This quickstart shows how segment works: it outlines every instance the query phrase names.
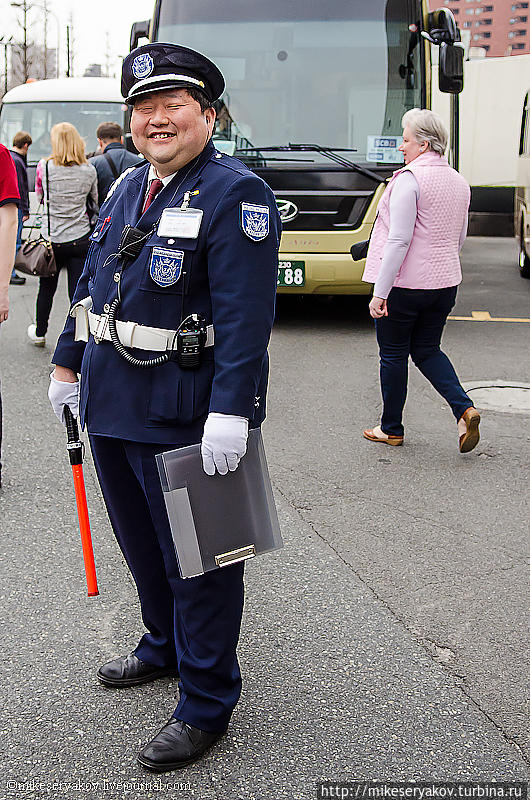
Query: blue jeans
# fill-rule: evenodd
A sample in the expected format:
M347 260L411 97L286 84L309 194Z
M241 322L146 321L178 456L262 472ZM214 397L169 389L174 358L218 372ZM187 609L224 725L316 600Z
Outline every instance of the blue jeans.
M21 235L23 226L23 212L18 208L18 226L17 231L16 250L17 253L20 248L22 243ZM11 277L16 277L17 275L15 269L13 268Z
M71 242L61 243L52 243L57 270L54 276L39 278L39 288L36 303L36 336L46 336L53 300L57 287L61 268L66 266L68 282L68 294L71 304L77 284L82 272L89 245L88 233L85 236Z
M381 428L385 434L403 436L402 415L407 393L408 369L408 356L450 406L457 421L473 403L462 387L450 361L440 348L441 338L447 317L455 303L457 286L439 289L422 289L392 288L387 301L388 316L376 319L376 331L380 354L380 378L383 401L383 411L381 419Z

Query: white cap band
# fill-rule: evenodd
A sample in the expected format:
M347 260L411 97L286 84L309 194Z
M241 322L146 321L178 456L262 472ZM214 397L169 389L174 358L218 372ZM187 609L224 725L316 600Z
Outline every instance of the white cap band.
M170 80L183 81L196 85L204 90L205 86L204 82L186 75L180 74L168 73L168 74L152 76L143 80L137 82L131 89L130 97L134 96L140 88L148 87L153 84Z

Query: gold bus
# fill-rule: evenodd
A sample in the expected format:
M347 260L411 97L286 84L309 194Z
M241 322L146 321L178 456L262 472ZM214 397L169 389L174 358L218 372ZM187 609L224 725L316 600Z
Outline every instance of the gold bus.
M202 52L218 64L226 79L227 89L218 105L214 142L217 148L244 161L273 188L283 222L278 281L279 293L368 294L371 287L360 280L365 263L351 261L350 245L369 236L386 179L401 165L401 117L411 107L431 107L431 44L440 45L440 87L451 93L461 91L463 52L458 45L460 38L452 13L445 8L429 14L426 0L329 0L317 4L301 0L270 0L261 3L244 0L157 0L151 20L132 25L131 50L143 35L154 41L179 43Z

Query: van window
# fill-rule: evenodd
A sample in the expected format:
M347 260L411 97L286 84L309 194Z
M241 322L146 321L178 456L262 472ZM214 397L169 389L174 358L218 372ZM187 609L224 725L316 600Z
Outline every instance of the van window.
M51 151L50 132L52 126L60 122L69 122L74 125L85 141L87 153L97 149L96 129L101 122L116 122L123 126L125 105L119 102L64 101L60 102L4 103L1 110L0 123L0 141L10 149L14 134L21 129L29 132L34 142L28 152L28 164L36 164L41 158L49 156Z

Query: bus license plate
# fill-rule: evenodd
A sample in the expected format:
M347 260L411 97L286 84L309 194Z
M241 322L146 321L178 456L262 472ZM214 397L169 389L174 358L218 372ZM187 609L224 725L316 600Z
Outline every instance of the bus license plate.
M305 284L305 261L279 261L278 278L277 285L281 287L303 287Z

